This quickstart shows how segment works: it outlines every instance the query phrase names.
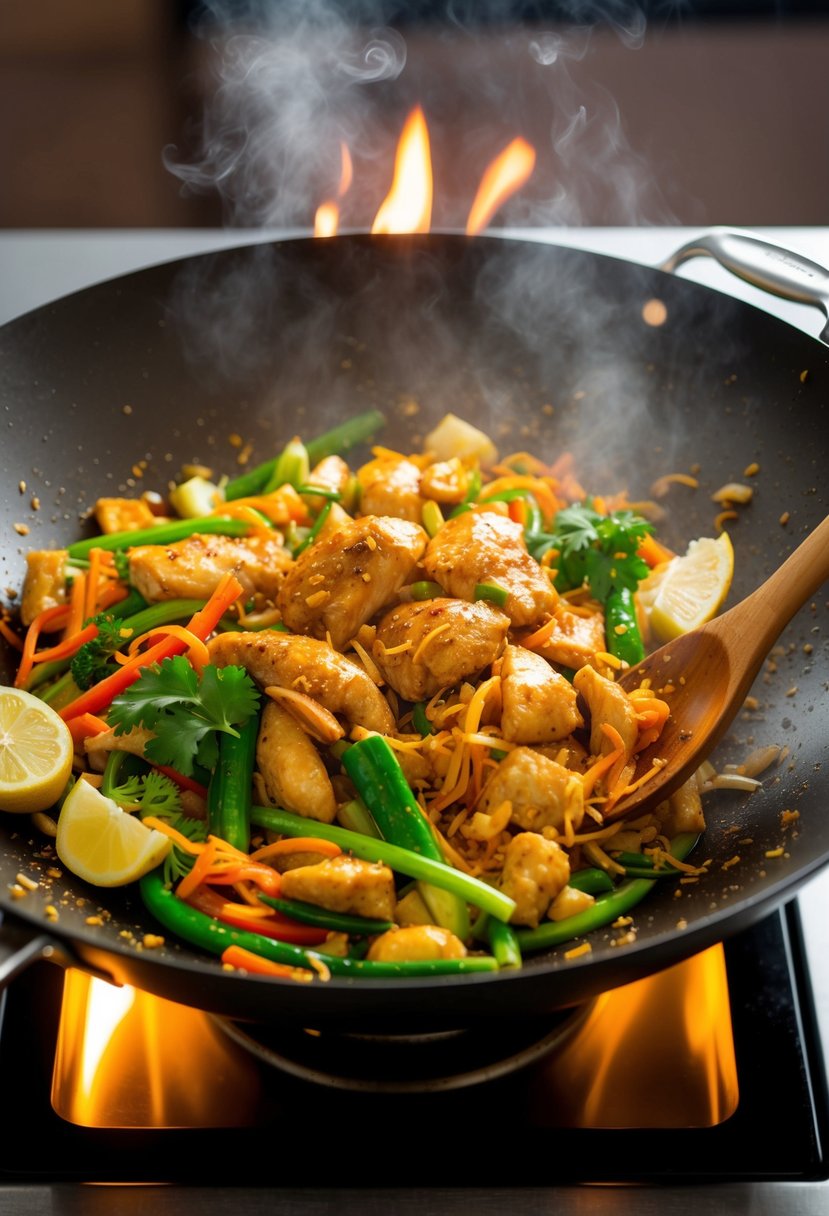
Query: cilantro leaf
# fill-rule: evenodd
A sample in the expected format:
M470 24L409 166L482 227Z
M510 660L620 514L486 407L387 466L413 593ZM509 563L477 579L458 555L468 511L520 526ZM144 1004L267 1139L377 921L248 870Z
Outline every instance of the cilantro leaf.
M592 499L559 510L554 519L552 532L539 535L531 550L538 561L549 549L555 549L558 555L555 562L558 572L554 585L560 592L587 585L599 602L605 602L613 590L625 589L633 591L648 572L648 566L636 553L645 535L653 530L653 524L628 509L604 515L595 510Z
M184 656L176 656L142 671L138 679L113 701L108 718L118 735L140 725L154 735L145 745L145 755L154 763L173 767L185 775L193 775L196 764L209 770L215 766L217 755L216 731L238 734L236 728L257 712L260 693L243 667L218 668L208 663L199 676Z
M160 815L180 812L181 800L178 788L172 780L163 774L156 771L151 771L143 776L131 775L112 789L111 795L118 804L129 810L138 809L141 815Z

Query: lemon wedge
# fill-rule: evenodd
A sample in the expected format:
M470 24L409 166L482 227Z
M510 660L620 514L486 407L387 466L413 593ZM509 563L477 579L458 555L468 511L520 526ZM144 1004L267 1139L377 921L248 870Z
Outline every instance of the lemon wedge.
M104 887L120 886L136 880L153 869L164 859L171 847L171 839L157 830L144 825L137 817L122 810L115 801L105 796L87 781L81 779L72 787L64 802L59 816L55 846L59 859L73 874L94 885Z
M70 776L73 757L73 741L68 727L55 710L28 691L3 686L0 690L0 810L21 813L31 813L43 811L52 806L61 795Z
M674 557L660 572L655 582L655 592L651 598L646 594L650 628L655 638L661 642L668 642L703 624L715 615L726 598L732 582L734 559L733 548L728 534L724 531L717 539L703 538L691 542L685 555Z

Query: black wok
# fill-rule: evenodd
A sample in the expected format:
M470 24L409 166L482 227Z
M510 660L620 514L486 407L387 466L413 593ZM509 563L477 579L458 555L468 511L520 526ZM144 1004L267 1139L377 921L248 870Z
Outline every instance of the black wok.
M93 287L18 319L0 331L0 391L2 403L0 586L20 585L24 549L68 542L83 530L80 518L99 494L165 486L186 461L233 472L241 441L254 445L251 461L268 457L296 432L311 436L356 411L379 406L390 418L381 442L406 448L448 409L492 432L503 452L525 447L550 456L572 448L584 485L601 493L627 487L633 500L647 498L655 477L699 466L699 490L676 485L667 496L661 533L676 549L714 529L713 492L757 462L754 499L731 525L737 565L729 604L755 588L829 510L829 353L824 345L750 306L664 272L577 250L489 238L432 235L382 238L358 236L257 245L167 264ZM218 961L170 941L161 950L136 948L145 932L158 931L132 890L94 890L66 873L16 901L8 892L19 871L43 879L49 864L27 818L0 815L4 977L43 954L183 1002L237 1018L375 1023L397 1018L435 1025L490 1015L526 1016L564 1007L678 961L754 922L829 859L826 595L801 610L782 638L775 668L754 686L760 709L737 719L716 757L739 762L755 746L780 743L790 752L754 795L721 791L707 798L708 833L695 856L711 859L709 876L694 885L660 885L636 911L636 942L617 947L611 929L593 934L591 953L567 962L561 949L529 958L521 972L415 981L292 984L225 972ZM645 323L642 308L656 298L666 306L663 324ZM12 678L13 655L0 654L0 678ZM112 916L98 927L84 921L102 907ZM783 810L799 810L798 824L783 830ZM54 924L44 917L50 902L60 911ZM24 539L13 528L21 521L31 529Z

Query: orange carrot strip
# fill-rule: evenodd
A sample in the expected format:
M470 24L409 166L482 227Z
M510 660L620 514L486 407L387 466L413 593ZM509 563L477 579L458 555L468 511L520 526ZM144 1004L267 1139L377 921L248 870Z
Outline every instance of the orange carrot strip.
M205 643L184 626L173 624L159 626L137 637L131 641L127 653L130 658L136 654L144 643L153 639L165 636L178 638L184 642L187 647L186 656L199 675L203 668L209 661L209 654ZM129 660L122 656L120 661L125 662Z
M46 661L70 658L77 652L84 643L95 638L99 632L97 625L91 623L83 629L54 646L36 652L32 658L32 662L36 664ZM102 611L125 598L128 593L123 585L107 588L99 599L99 606Z
M101 548L92 548L89 553L89 566L86 576L83 615L84 620L94 616L96 611L98 584L101 562Z
M314 837L296 837L275 842L264 846L254 852L250 856L252 861L261 861L267 858L298 852L313 852L332 858L340 855L342 851L340 846L330 841Z
M63 623L68 615L68 609L62 605L42 610L34 619L29 626L24 641L20 665L15 680L15 687L24 687L32 668L34 654L40 634L50 624L58 628L57 621Z
M276 977L293 979L299 982L308 982L313 980L313 973L309 970L305 970L274 962L236 945L231 945L225 949L221 956L221 960L225 965L257 974Z
M148 816L142 821L148 826L157 830L170 837L176 845L184 851L192 855L197 856L202 853L205 847L204 843L191 840L168 823L154 816Z
M216 849L215 838L209 837L196 859L189 873L182 878L176 889L176 896L184 900L199 886L209 878L216 856Z
M99 718L89 713L86 713L66 721L75 745L82 746L84 739L105 732L109 729L106 723Z
M531 634L521 640L521 645L525 648L530 649L534 649L545 644L549 640L557 625L557 619L554 615L546 622Z
M85 616L85 607L87 578L85 573L81 572L74 577L70 593L69 616L65 627L64 640L71 638L81 630Z
M6 621L0 618L0 633L11 646L22 652L23 650L23 640L11 628Z
M160 642L128 662L117 671L91 688L60 711L62 717L66 720L86 712L97 713L109 706L114 697L132 684L140 675L143 668L181 653L187 647L180 639L167 637ZM224 576L208 601L192 618L188 627L190 632L203 641L209 636L225 612L243 592L242 586L233 574Z
M652 568L670 560L677 554L648 533L644 538L637 550L637 556L641 558Z

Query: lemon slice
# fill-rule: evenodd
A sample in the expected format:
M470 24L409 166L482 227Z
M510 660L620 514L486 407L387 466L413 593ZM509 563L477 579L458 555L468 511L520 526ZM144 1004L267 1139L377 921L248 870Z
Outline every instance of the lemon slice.
M0 687L0 810L21 813L32 813L45 810L54 804L63 791L71 772L73 756L73 741L68 727L55 710L29 692L11 687Z
M59 858L72 873L96 886L111 887L123 885L136 880L157 866L169 852L172 844L168 836L143 824L140 819L122 810L115 801L103 795L87 781L80 779L65 798L59 817L55 847Z
M673 558L661 572L655 594L650 604L649 619L651 631L659 641L666 642L683 635L709 620L716 614L728 594L732 580L734 558L732 545L728 534L724 532L716 539L702 538L691 542L685 555Z

